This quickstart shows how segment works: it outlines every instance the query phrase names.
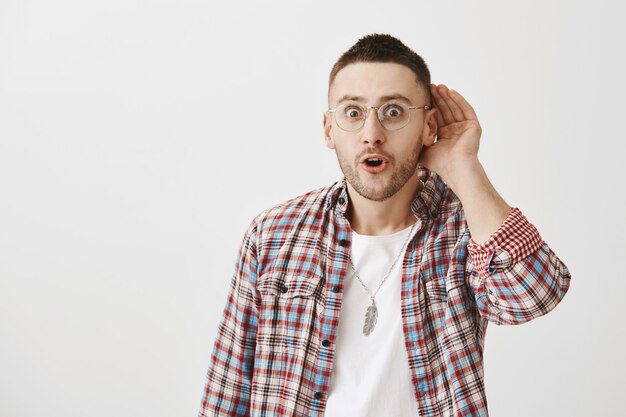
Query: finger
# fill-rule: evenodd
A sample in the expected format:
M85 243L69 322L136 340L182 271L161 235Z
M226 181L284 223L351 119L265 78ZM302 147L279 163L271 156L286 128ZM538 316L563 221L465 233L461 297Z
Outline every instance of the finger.
M444 85L435 86L434 83L431 88L431 92L435 101L435 105L439 110L442 116L444 124L443 122L442 126L443 125L455 122L454 117L450 109L445 100L440 92L440 88Z
M445 99L446 103L450 109L455 121L461 121L466 120L466 118L463 111L460 107L452 97L453 91L444 86L443 90L441 94Z
M473 108L465 99L461 94L454 90L449 90L449 97L462 112L465 120L471 119L478 120L477 116Z

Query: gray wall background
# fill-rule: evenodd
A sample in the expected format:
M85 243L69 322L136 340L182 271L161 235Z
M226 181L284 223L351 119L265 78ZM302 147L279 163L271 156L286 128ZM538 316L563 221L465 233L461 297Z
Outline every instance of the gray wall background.
M352 2L218 2L183 0L140 1L2 0L0 8L0 416L196 416L200 403L205 375L241 238L249 222L260 210L341 178L334 153L324 147L322 125L328 71L339 55L365 33L386 32L397 36L427 59L435 83L445 83L463 94L476 109L483 127L480 158L496 188L510 205L519 206L573 273L571 288L563 302L550 314L520 327L489 326L485 350L487 396L492 416L555 416L626 415L623 397L625 365L623 307L626 290L622 261L626 255L624 209L624 45L626 34L619 2L598 1Z

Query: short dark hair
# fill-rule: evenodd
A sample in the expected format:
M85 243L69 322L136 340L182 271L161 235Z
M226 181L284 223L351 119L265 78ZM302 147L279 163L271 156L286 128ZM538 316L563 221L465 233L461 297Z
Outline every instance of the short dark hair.
M430 85L431 83L430 72L423 58L408 47L398 39L388 34L369 34L359 39L352 47L342 54L336 63L334 64L330 73L328 87L329 91L332 84L338 72L350 64L361 62L374 62L395 63L403 65L412 70L416 76L416 82L423 87L430 103Z

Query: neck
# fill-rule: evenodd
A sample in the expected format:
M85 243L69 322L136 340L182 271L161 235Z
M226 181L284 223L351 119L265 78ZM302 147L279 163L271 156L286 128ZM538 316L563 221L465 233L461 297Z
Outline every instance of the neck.
M383 201L375 201L367 199L356 192L348 182L347 187L349 198L349 203L346 213L346 217L349 222L352 229L358 234L375 236L392 234L402 230L410 226L416 221L415 216L410 208L416 194L421 190L421 182L416 174L397 192L391 197Z

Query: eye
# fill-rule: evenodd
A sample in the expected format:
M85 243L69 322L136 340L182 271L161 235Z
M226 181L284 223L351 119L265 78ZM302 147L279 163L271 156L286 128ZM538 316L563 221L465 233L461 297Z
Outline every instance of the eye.
M384 117L394 118L398 118L403 116L404 110L400 105L394 104L389 104L384 107Z
M344 110L344 113L347 118L359 118L361 117L363 112L361 108L357 106L351 105L350 106L346 106Z

